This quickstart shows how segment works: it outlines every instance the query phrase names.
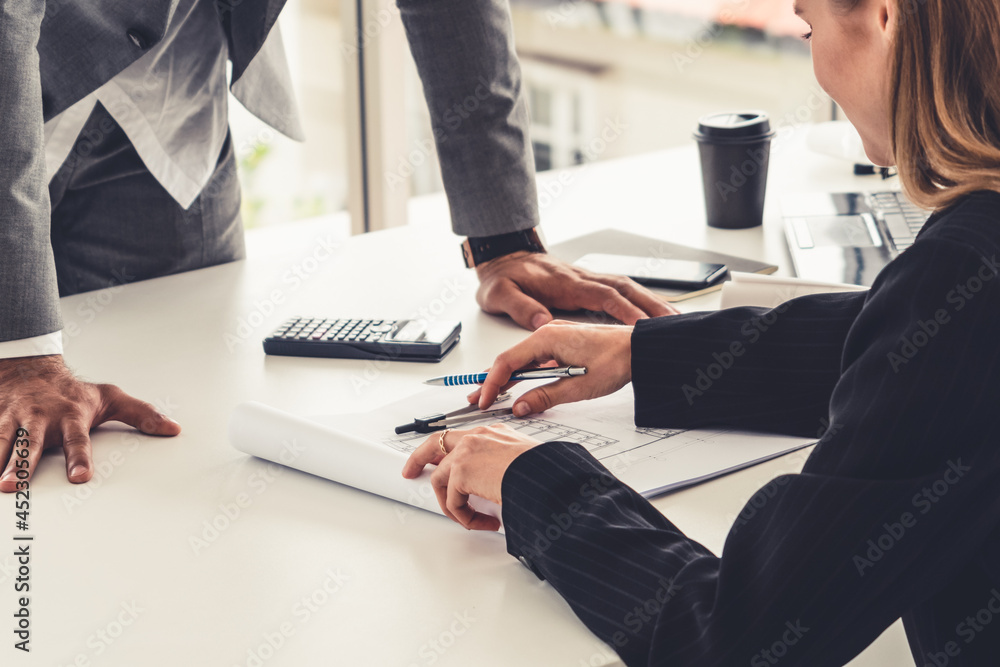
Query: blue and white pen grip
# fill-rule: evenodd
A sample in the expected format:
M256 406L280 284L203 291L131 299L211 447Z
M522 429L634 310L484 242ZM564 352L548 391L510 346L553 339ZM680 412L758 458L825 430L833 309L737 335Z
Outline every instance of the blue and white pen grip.
M477 374L468 374L452 376L447 376L445 379L445 386L451 386L472 385L481 384L486 381L487 373L479 373Z
M572 377L585 375L587 371L585 367L566 367L556 368L545 367L518 371L510 376L509 381L515 381ZM436 386L480 385L484 383L489 373L482 373L443 376L426 380L425 384Z

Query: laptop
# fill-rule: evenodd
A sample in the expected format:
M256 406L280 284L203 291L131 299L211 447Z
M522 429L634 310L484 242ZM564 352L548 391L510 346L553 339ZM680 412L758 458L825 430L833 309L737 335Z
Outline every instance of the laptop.
M883 267L911 246L930 213L915 206L902 193L889 191L869 193L811 193L787 196L781 200L786 237L796 275L809 280L870 286Z

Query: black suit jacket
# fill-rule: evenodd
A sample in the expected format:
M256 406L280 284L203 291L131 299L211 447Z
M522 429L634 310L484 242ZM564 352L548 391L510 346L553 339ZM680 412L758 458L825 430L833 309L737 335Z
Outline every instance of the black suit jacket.
M772 310L746 308L650 320L637 325L631 342L637 425L691 428L715 423L799 435L824 434L800 474L778 477L753 496L730 531L721 559L689 538L634 491L613 479L580 445L546 443L517 458L503 479L503 513L509 551L557 588L592 631L616 649L628 665L844 665L902 616L917 665L1000 665L1000 279L1000 193L978 193L928 222L915 244L881 273L870 292L803 297Z

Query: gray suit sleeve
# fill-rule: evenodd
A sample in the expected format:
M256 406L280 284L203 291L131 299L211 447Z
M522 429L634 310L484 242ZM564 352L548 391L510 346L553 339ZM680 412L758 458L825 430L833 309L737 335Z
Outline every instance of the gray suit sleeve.
M520 66L514 51L510 9L507 0L397 0L411 49L424 87L455 234L470 236L488 236L527 229L538 225L537 195L527 109L522 91Z
M41 22L45 7L45 0L0 0L0 86L0 244L0 342L30 337L52 332L61 328L55 268L50 239L50 206L45 178L42 98L37 47Z

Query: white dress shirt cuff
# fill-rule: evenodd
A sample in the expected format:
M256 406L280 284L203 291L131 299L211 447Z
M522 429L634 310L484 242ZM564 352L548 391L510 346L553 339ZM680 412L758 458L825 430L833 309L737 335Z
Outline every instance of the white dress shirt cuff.
M47 355L59 355L63 354L62 331L55 332L29 338L4 342L0 342L0 359Z

